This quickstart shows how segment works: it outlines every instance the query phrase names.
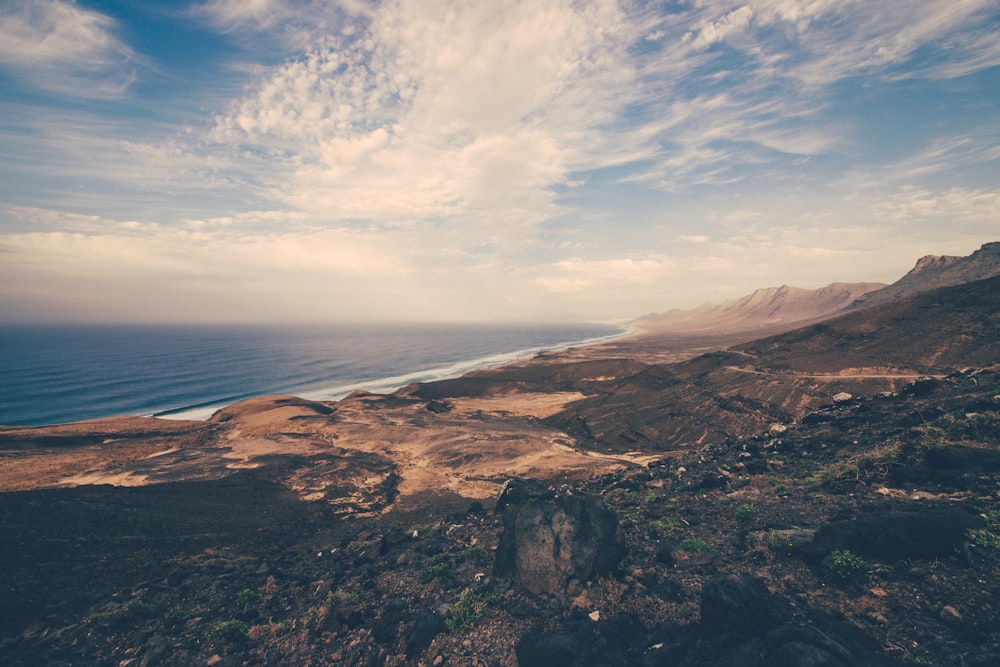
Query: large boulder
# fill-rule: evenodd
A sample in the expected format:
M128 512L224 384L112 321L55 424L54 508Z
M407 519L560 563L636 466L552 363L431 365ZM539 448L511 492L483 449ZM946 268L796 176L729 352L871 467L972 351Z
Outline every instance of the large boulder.
M579 584L616 569L626 552L624 536L616 516L599 497L578 493L556 493L532 481L514 480L506 484L496 505L503 518L503 532L500 538L495 567L496 577L512 581L516 588L534 594L564 595L575 581Z
M833 550L844 550L886 562L894 562L911 559L924 559L931 560L955 555L965 541L967 529L979 525L976 514L958 507L909 511L877 511L865 513L855 519L831 522L818 530L811 544L805 546L801 552L804 560L817 563Z
M878 642L853 625L830 617L821 612L804 609L797 615L787 600L770 592L762 579L747 575L728 575L722 574L706 582L702 590L700 623L684 627L668 624L654 632L653 643L644 657L643 667L886 667L893 663L883 653Z

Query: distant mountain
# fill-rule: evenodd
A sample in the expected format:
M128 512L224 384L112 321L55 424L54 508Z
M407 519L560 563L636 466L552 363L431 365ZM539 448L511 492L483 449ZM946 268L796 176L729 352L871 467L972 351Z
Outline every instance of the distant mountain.
M742 344L724 352L712 352L681 363L649 365L630 375L613 376L603 383L577 384L578 390L591 395L544 419L545 423L566 431L591 447L624 452L650 447L668 449L724 442L729 438L759 433L775 422L788 423L832 401L840 391L861 397L900 391L922 375L946 375L968 367L979 369L996 367L1000 359L1000 276L974 282L941 288L840 316L788 332Z
M900 279L890 285L863 295L850 305L851 310L865 308L905 298L929 290L972 282L1000 275L1000 242L985 243L979 250L967 256L939 256L929 255L919 259L913 269Z
M647 315L637 319L632 324L652 333L731 333L764 329L773 332L778 329L788 329L826 318L856 303L866 294L885 287L885 283L844 283L838 282L813 290L784 285L777 287L759 289L748 295L718 304L706 304L690 310L675 309L664 313Z
M733 349L753 357L756 367L772 370L803 372L838 372L846 368L879 368L902 369L922 373L950 372L968 366L990 366L1000 362L1000 274L986 279L929 290L849 313L800 329L741 345Z

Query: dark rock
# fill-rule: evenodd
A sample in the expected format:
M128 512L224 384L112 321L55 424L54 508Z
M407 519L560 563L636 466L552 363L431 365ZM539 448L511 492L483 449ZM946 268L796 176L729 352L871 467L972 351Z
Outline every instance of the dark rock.
M140 663L140 667L154 667L157 665L164 664L164 660L169 657L171 650L170 642L166 638L161 635L156 634L149 638L144 645L142 656Z
M594 622L585 616L575 615L568 620L562 629L552 632L528 633L517 646L516 653L520 667L630 667L639 663L641 654L645 648L646 629L632 614L622 614L603 621Z
M625 555L624 535L616 516L599 497L585 494L567 494L557 495L536 483L519 481L505 485L497 505L502 509L503 529L497 552L495 571L499 578L512 580L516 588L535 594L565 594L571 581L588 581L600 574L614 570Z
M824 619L811 625L802 627L784 626L765 638L757 665L771 667L852 667L888 665L892 662L882 655L878 643L856 627L846 623Z
M677 544L671 540L665 540L658 543L656 549L656 558L657 562L670 566L674 566L675 560L673 554L677 547Z
M643 664L648 667L880 667L892 664L882 653L878 643L856 627L818 612L806 613L805 618L796 618L788 601L769 592L763 580L750 576L719 575L705 584L702 593L701 623L684 627L668 623L656 628L651 635L658 648L647 652Z
M958 445L951 445L930 449L926 455L926 462L929 467L939 470L954 470L980 473L1000 471L1000 453L994 450Z
M375 640L380 643L389 645L394 644L397 638L402 615L407 606L405 601L400 599L390 599L386 603L381 612L375 620L372 626L372 635Z
M787 604L781 599L770 594L764 581L758 578L748 576L722 575L714 578L705 583L702 589L701 616L701 625L704 630L711 633L746 635L761 634L788 620L791 612Z
M977 525L979 521L975 515L960 508L946 508L920 511L901 511L871 512L854 519L829 523L818 530L811 544L804 546L801 551L802 558L808 562L817 563L833 550L847 550L859 555L890 562L912 559L935 559L954 555L965 540L966 530Z
M413 657L428 648L436 636L445 630L444 620L434 612L426 611L416 616L415 620L404 629L405 649L407 657Z
M446 402L438 400L431 400L425 406L427 410L433 413L438 413L438 414L450 412L452 410L452 406Z

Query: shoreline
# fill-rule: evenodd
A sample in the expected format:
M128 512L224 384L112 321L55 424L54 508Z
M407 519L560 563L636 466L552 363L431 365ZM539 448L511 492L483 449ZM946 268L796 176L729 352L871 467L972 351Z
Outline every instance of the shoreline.
M358 389L386 393L409 384L458 377L475 370L492 368L582 345L597 345L634 334L634 329L616 323L420 325L403 323L388 325L333 324L322 327L176 327L166 328L45 326L39 335L11 335L0 363L12 372L0 394L0 425L15 427L41 427L115 417L154 417L169 420L207 420L219 409L248 399L271 395L294 395L321 401L338 401Z
M556 357L571 350L590 348L639 337L647 333L638 328L613 325L623 327L621 332L575 341L566 341L554 344L521 349L506 353L492 354L450 364L428 368L397 376L390 376L339 384L328 388L298 392L293 391L288 394L305 400L323 402L338 402L357 391L362 391L375 394L388 394L412 384L459 378L476 371L496 369L506 366L532 362L543 355L552 355ZM208 421L217 412L242 401L266 397L274 394L264 393L250 395L236 400L175 408L133 416L182 421Z

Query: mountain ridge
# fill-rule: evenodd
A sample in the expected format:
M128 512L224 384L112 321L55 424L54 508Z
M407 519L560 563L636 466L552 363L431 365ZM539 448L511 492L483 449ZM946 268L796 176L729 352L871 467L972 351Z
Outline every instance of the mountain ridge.
M1000 242L988 242L968 256L928 255L921 257L910 271L894 283L863 295L849 306L849 310L857 310L908 297L924 291L978 281L1000 275Z
M667 312L646 315L630 322L646 331L658 333L699 333L709 331L732 333L776 326L783 327L798 325L828 316L850 306L868 293L885 287L885 283L869 282L835 282L814 290L785 285L758 289L746 295L716 304L707 303L692 309L673 309Z
M760 331L760 335L769 335L819 322L843 314L907 298L926 291L978 281L1000 275L1000 242L988 242L967 256L927 255L918 259L911 270L892 284L876 282L833 282L823 287L811 290L783 284L777 287L759 288L748 294L718 303L706 303L691 309L673 309L660 313L649 313L628 323L650 334L695 334L718 333L729 334Z

